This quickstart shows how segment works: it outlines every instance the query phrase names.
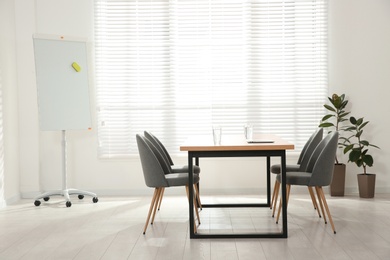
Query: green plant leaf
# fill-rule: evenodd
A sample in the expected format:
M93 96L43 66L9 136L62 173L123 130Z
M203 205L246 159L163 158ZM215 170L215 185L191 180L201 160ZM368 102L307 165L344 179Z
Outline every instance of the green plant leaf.
M334 124L333 123L325 122L326 123L322 123L318 126L324 128L330 127L334 127Z
M350 153L349 154L349 160L352 162L357 162L360 158L361 153L360 152L359 150L352 149Z
M321 121L325 121L332 117L334 117L334 115L328 114L329 115L325 115L321 120Z
M354 131L355 129L355 127L353 126L348 126L350 127L346 127L345 130L346 131Z
M353 117L350 117L350 120L351 124L356 125L357 121L355 117L351 116Z
M348 100L344 101L343 101L340 107L340 109L344 109L348 103Z
M366 154L363 158L364 163L368 166L371 167L372 167L373 163L373 157L370 155Z
M349 114L351 113L349 112L343 112L345 113L340 113L339 116L341 118L343 118Z
M360 167L363 165L363 161L360 159L356 161L357 166Z
M348 153L352 148L353 150L354 145L352 144L348 145L347 144L345 148L344 149L344 154Z
M334 102L332 102L335 108L339 109L342 103L341 99L339 98L336 99L332 101Z
M328 110L334 112L336 112L336 110L332 107L326 104L323 106Z
M365 127L363 126L365 126L370 122L368 121L365 122L359 126L359 130L363 128Z

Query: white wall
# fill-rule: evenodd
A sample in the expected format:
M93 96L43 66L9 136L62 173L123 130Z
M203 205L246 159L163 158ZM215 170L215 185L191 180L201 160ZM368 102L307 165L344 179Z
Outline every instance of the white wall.
M374 159L374 166L368 171L377 174L377 192L384 191L390 191L390 169L387 161L390 156L390 140L388 136L390 104L388 100L389 95L390 75L390 0L330 0L330 37L329 80L330 92L345 93L349 99L352 115L363 117L370 122L365 131L366 138L374 144L380 146L381 150L371 149ZM354 165L348 163L346 186L352 189L357 187L356 173L362 172Z
M390 41L389 37L390 27L390 0L330 0L329 80L330 92L345 93L350 101L351 108L355 116L365 116L371 123L367 130L367 137L383 149L374 152L376 165L370 171L377 173L377 192L390 191L390 172L386 160L389 156L390 142L385 135L390 123L385 114L390 111L386 98L387 88L390 84ZM38 116L32 42L32 34L37 33L78 36L88 38L93 46L93 0L41 0L29 1L15 0L16 16L16 37L18 93L17 100L20 106L13 105L8 117L18 116L19 122L19 170L16 166L8 170L20 172L20 191L23 197L30 197L42 190L61 189L61 134L54 132L40 132L38 126ZM97 155L97 142L96 122L92 131L68 131L68 186L98 192L99 195L112 194L122 195L150 192L144 184L140 163L137 158L122 160L98 160ZM247 159L247 169L240 169L243 164L237 159L218 159L215 164L210 160L202 161L202 186L204 190L217 188L230 190L238 185L244 190L250 190L257 187L264 188L264 181L255 172L263 165L253 159ZM356 192L356 167L348 163L346 184L348 193ZM177 163L185 163L186 159L184 154L179 158L174 158ZM12 186L18 178L9 180L6 184ZM16 195L12 188L7 198ZM17 74L12 68L9 73L11 77ZM289 162L294 163L297 158L289 157ZM15 98L15 93L8 93L11 97ZM94 95L90 99L94 105ZM94 93L93 83L90 92Z
M18 122L17 107L18 103L17 94L16 52L15 30L14 1L12 0L2 0L0 3L0 66L2 83L3 104L4 150L4 195L8 202L12 202L19 199L19 193L18 142Z

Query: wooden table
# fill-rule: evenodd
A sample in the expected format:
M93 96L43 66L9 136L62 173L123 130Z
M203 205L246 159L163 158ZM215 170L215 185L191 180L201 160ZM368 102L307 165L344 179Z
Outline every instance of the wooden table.
M271 157L281 157L282 195L281 197L284 202L286 201L286 182L285 184L286 174L285 168L286 162L286 150L294 149L294 145L274 135L255 135L254 140L273 140L273 143L254 143L248 144L243 136L227 136L223 135L221 145L213 145L212 136L197 136L191 137L180 147L180 151L188 151L189 181L189 196L193 199L193 171L194 159L196 165L199 165L199 158L222 157L266 157L267 161L267 203L259 204L208 204L201 204L204 207L270 207L271 180L270 171ZM190 238L287 238L287 210L286 203L283 202L282 212L282 233L259 233L209 234L194 233L194 211L193 200L189 199L189 212Z

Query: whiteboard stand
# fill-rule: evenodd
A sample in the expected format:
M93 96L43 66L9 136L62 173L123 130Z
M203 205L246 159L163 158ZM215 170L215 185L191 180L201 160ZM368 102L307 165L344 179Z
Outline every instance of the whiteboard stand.
M35 62L38 97L38 104L40 127L41 131L62 131L62 190L47 192L35 198L34 204L38 207L41 203L41 199L48 201L51 196L58 195L65 197L67 207L71 207L70 195L77 194L79 199L83 199L85 195L92 196L92 200L95 204L98 200L95 193L79 190L67 188L66 146L66 134L65 130L86 130L91 128L91 117L89 97L89 92L87 48L86 40L80 38L49 35L33 35Z
M49 200L51 196L62 196L65 198L66 202L66 207L71 207L72 204L70 200L70 195L78 195L78 199L83 199L85 195L93 197L92 198L93 203L97 203L98 202L98 198L96 194L88 191L86 191L75 189L68 189L67 186L67 160L66 153L67 149L66 136L66 131L62 129L62 190L58 190L54 191L46 192L36 197L35 200L34 205L38 207L41 203L40 199L44 199L42 200L47 201Z

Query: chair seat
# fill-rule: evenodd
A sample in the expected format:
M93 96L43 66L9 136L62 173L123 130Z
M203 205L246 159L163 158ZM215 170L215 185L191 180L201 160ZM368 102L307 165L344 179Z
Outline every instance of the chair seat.
M167 181L169 186L183 186L188 185L188 173L169 173L171 174L166 174L165 177ZM194 184L198 183L199 181L199 176L198 174L194 174Z
M299 185L308 186L312 176L312 173L306 172L286 172L286 183L290 185ZM281 182L281 178L280 174L278 176L277 174L277 179L280 183Z
M286 172L296 172L300 170L300 165L296 164L287 164L286 167ZM271 166L271 172L275 174L277 174L281 173L281 166L280 164L276 164Z
M171 165L172 173L186 173L190 172L188 170L188 165ZM193 166L193 171L195 174L199 174L200 172L200 167L196 165Z

